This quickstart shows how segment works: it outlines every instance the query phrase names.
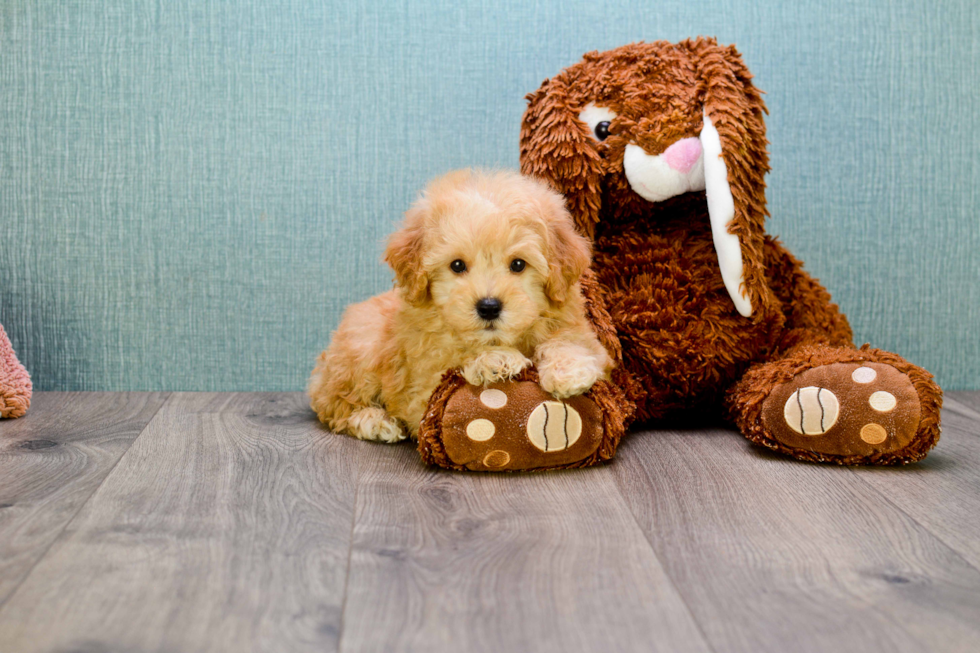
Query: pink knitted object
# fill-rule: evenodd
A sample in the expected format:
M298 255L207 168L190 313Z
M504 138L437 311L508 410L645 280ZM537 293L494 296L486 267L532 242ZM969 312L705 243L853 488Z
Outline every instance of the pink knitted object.
M11 418L23 416L31 404L32 384L27 371L16 357L11 344L1 324L0 327L0 418Z

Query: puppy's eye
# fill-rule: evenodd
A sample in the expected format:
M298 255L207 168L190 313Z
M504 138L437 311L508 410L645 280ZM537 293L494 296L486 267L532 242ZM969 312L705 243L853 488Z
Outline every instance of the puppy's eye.
M598 141L604 141L610 134L610 130L611 122L618 116L615 112L605 107L596 106L593 102L583 108L579 115L579 119L587 125L589 130Z
M510 268L511 272L515 273L519 273L523 272L526 267L526 262L522 259L517 258L510 262Z
M455 274L460 274L466 271L467 268L465 262L460 259L456 259L450 263L450 268Z

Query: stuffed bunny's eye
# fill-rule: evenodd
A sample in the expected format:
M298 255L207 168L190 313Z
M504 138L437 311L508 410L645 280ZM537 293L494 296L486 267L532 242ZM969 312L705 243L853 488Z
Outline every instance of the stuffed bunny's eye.
M594 103L590 103L579 113L579 117L588 127L592 135L600 142L605 140L610 134L610 126L612 121L617 117L616 113L609 109L604 107L598 107Z

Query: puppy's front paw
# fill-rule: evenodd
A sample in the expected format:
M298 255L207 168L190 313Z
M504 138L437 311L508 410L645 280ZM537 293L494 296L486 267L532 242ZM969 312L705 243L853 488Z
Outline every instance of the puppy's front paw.
M383 408L369 407L358 410L352 414L348 420L350 433L359 439L393 443L406 439L407 435L396 420L392 419Z
M540 362L538 366L540 385L544 390L557 398L565 398L582 394L588 391L596 381L602 378L604 373L602 368L592 356L580 358L572 358L550 357Z
M478 386L507 380L515 376L532 364L529 359L516 350L506 349L492 349L479 354L475 359L463 367L462 372L464 378L469 384Z

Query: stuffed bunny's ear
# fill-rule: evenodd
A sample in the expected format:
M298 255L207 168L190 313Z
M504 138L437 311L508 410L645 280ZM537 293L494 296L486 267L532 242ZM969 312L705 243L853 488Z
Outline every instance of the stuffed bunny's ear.
M751 76L734 47L720 47L712 38L685 42L692 53L704 92L703 125L700 137L704 160L705 188L713 239L724 284L738 312L743 316L761 319L770 305L776 301L765 278L764 254L766 209L764 176L769 171L763 115L766 111L761 94L751 83Z
M744 288L744 273L741 246L738 236L727 230L735 214L735 206L728 178L728 173L722 154L720 138L709 117L705 111L704 124L700 137L704 160L705 188L713 240L724 284L739 313L745 317L750 317L752 312L751 301Z
M594 237L596 225L599 219L602 165L602 159L597 153L586 128L571 105L567 85L559 76L547 81L535 92L527 96L529 104L522 121L520 150L521 172L546 181L566 198L568 208L580 233L590 238Z

